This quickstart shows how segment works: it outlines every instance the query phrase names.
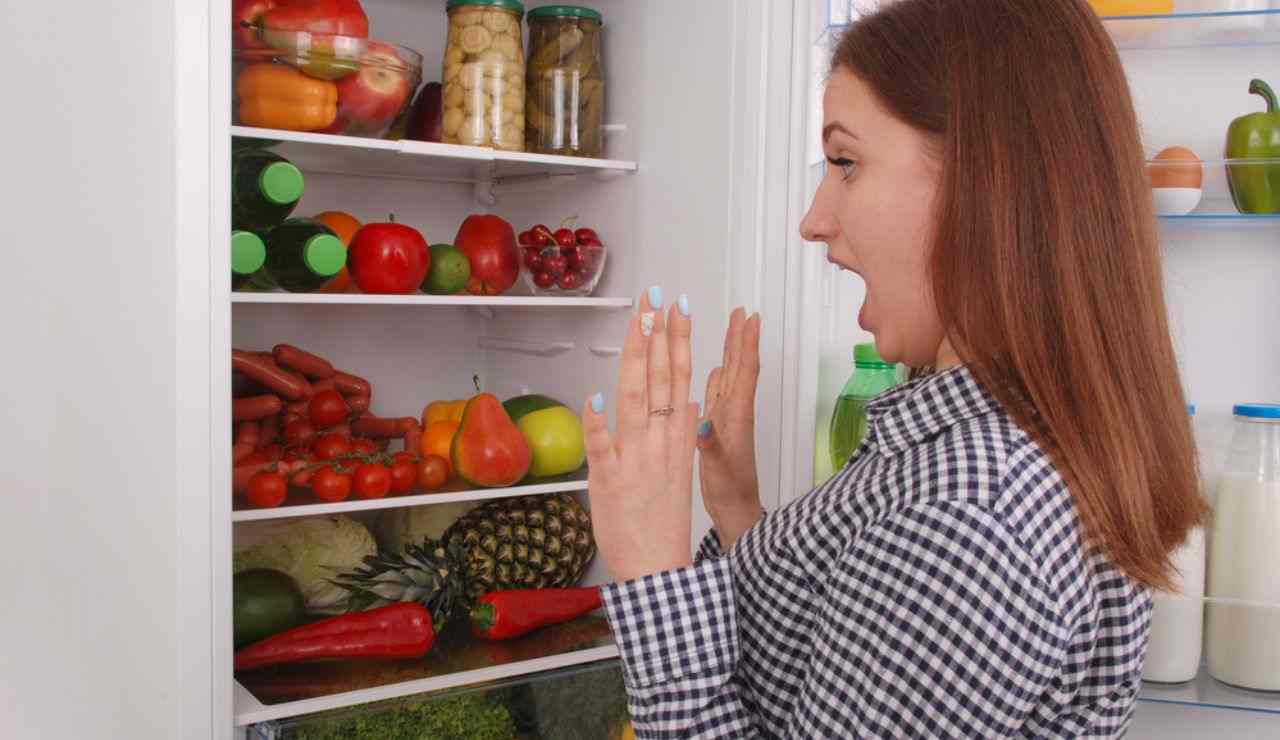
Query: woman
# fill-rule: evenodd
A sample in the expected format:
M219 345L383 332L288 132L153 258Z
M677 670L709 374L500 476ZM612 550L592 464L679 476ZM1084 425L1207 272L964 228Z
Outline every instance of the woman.
M760 319L734 312L721 367L710 375L704 420L689 399L691 310L684 297L663 316L660 292L650 292L625 341L613 434L598 393L586 407L592 515L601 552L617 583L604 588L606 608L622 654L633 720L640 737L1111 737L1123 734L1132 714L1149 627L1150 589L1171 585L1169 553L1206 514L1197 492L1193 446L1166 321L1156 229L1132 104L1114 46L1084 0L904 0L852 25L838 45L824 99L824 145L830 165L801 228L805 239L827 243L829 260L864 277L867 293L859 318L886 359L934 371L878 397L869 409L870 431L852 462L824 486L766 518L761 508L752 452ZM693 447L700 448L701 493L715 526L694 559L689 550Z

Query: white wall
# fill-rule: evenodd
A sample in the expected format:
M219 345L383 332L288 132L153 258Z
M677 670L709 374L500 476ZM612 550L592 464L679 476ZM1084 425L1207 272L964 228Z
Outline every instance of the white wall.
M2 395L7 422L0 433L0 582L5 586L0 631L5 637L0 662L0 737L71 738L178 737L178 646L176 542L176 271L173 67L173 5L159 0L124 3L6 3L7 44L6 101L0 122L5 154L3 239L7 277L0 301L7 350Z

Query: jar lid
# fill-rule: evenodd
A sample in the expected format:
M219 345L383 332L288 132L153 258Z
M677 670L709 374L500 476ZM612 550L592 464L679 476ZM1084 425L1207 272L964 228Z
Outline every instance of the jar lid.
M1233 415L1248 418L1280 420L1280 405L1275 404L1253 403L1248 404L1239 404L1234 406L1233 411Z
M603 22L601 13L593 9L579 6L563 5L550 5L536 8L529 12L529 18L545 18L568 17L588 19L599 23Z
M525 11L523 3L518 0L448 0L446 7L446 11L463 6L478 6L493 7L516 13L522 17Z
M874 343L864 343L855 345L854 354L855 365L864 366L886 368L892 368L893 364L885 361L876 351Z

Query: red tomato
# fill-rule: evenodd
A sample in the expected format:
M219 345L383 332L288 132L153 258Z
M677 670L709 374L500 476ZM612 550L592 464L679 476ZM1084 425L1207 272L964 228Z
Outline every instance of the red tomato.
M391 487L391 476L390 471L385 465L374 463L364 463L355 468L353 480L353 487L357 497L364 499L385 498Z
M346 402L337 390L324 390L315 394L310 401L308 407L308 415L311 422L315 427L322 429L334 426L346 420L350 412Z
M256 508L271 508L280 506L287 496L287 482L285 476L279 472L259 471L249 479L247 490L248 501Z
M402 450L393 454L391 457L392 462L416 462L416 455L408 450Z
M371 440L364 438L352 438L350 442L350 454L365 456L374 454L378 449L376 444Z
M335 502L344 500L349 496L352 486L352 479L349 474L341 473L332 467L326 466L316 471L311 480L311 486L313 493L318 499L328 502Z
M390 477L390 490L395 493L401 494L411 491L417 478L417 471L410 455L409 459L403 459L393 462L389 469Z
M445 459L437 455L427 455L416 465L417 479L417 484L423 491L431 491L439 488L444 485L448 478L449 464Z
M377 294L409 294L417 291L426 277L430 264L430 252L426 241L418 231L401 223L374 223L363 226L354 236L348 250L347 269L361 292Z
M313 447L313 452L318 460L330 460L351 454L352 446L347 437L336 433L327 433L318 438Z
M316 430L310 423L304 420L295 420L286 425L283 432L283 436L285 441L288 446L309 446L316 436Z

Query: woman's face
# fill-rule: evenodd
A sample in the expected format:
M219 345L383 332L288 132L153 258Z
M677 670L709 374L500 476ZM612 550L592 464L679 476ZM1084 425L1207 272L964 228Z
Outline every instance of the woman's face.
M824 148L828 161L826 173L800 228L805 240L828 244L828 260L863 277L867 294L858 318L859 324L874 335L878 351L886 360L918 367L945 365L949 351L931 293L927 264L934 217L934 202L942 172L927 135L896 119L883 107L871 89L850 71L838 69L831 76L824 94Z

